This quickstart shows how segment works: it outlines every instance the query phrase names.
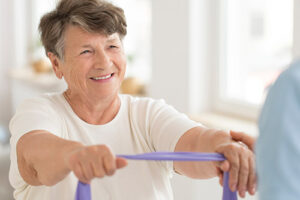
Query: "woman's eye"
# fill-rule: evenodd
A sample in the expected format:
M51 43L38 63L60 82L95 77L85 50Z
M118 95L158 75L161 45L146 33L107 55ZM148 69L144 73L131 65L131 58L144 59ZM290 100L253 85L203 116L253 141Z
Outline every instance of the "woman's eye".
M92 52L89 50L85 50L80 53L81 54L86 54Z
M118 48L118 46L114 45L110 45L109 48Z

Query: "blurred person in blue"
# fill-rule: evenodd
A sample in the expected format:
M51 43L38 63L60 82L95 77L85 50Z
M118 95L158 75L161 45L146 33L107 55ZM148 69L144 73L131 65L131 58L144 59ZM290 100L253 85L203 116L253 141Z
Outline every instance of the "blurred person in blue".
M300 112L300 62L298 61L292 64L287 70L282 73L270 89L261 113L259 121L259 130L260 134L257 140L256 145L257 168L258 178L258 187L260 200L300 200Z

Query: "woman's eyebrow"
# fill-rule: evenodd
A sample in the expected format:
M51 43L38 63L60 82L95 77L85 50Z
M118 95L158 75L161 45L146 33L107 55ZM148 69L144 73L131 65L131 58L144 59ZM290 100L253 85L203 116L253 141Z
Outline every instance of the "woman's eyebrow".
M92 45L88 44L85 44L79 47L83 48L92 48Z

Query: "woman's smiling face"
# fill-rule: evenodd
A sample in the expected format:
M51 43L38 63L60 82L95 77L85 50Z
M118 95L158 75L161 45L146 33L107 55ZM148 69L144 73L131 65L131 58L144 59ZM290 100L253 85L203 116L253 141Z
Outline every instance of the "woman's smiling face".
M59 77L62 75L67 83L69 91L74 95L84 97L96 99L103 98L117 94L122 81L123 81L126 69L126 58L124 54L123 45L118 33L113 34L108 36L100 33L90 33L77 26L69 25L66 30L64 37L64 57L63 61L56 58L57 62L57 66L55 66L53 55L49 57L53 64L55 73Z

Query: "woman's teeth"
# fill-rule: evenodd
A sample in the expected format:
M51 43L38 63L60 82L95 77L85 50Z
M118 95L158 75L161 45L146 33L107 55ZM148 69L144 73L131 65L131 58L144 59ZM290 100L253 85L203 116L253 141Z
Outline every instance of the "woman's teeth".
M92 77L93 80L102 80L110 78L112 75L113 74L109 74L109 75L102 77Z

